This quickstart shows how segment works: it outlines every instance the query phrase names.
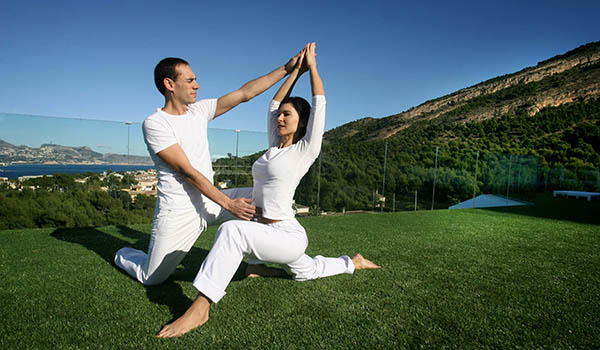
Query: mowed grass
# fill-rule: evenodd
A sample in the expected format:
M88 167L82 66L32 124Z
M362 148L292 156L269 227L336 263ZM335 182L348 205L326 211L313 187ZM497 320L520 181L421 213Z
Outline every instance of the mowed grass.
M275 278L245 279L239 274L229 286L223 300L212 307L209 321L206 325L179 339L157 339L153 337L162 326L182 314L197 294L191 282L212 244L216 226L204 233L173 276L161 286L144 287L115 268L110 261L113 252L126 245L147 249L150 225L70 229L39 229L0 231L0 309L2 320L0 331L0 349L64 349L103 348L162 349L269 349L456 348L595 349L600 347L600 226L595 223L553 219L532 215L531 209L507 211L474 210L445 210L300 219L311 239L307 254L333 256L360 252L384 268L306 282Z

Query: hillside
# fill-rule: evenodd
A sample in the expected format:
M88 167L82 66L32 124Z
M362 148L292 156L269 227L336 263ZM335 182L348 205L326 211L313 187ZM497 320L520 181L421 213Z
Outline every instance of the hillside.
M405 112L383 118L364 118L328 131L325 135L320 161L314 164L297 189L295 200L299 203L336 211L375 208L376 192L385 194L385 209L400 208L414 210L415 195L418 191L418 208L431 208L435 192L435 208L446 208L479 193L523 194L564 188L600 192L600 69L600 42L588 44L515 73L501 76L424 103ZM218 166L250 166L259 154L239 159L219 159ZM237 176L237 184L252 185L251 175ZM224 181L233 177L223 172L217 178Z
M401 113L383 118L364 118L328 131L325 136L326 140L340 139L352 137L354 141L371 141L392 138L409 130L417 122L441 119L443 123L456 123L463 124L475 121L482 121L512 114L525 113L531 117L544 108L558 106L568 103L587 100L600 97L600 42L593 42L582 46L566 53L538 63L535 67L526 68L518 72L495 78L424 103Z

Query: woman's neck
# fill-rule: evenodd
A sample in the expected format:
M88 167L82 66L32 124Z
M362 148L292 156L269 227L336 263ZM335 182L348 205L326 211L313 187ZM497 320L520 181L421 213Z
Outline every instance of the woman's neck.
M284 148L289 146L293 144L293 135L285 135L287 136L282 136L281 139L279 148Z

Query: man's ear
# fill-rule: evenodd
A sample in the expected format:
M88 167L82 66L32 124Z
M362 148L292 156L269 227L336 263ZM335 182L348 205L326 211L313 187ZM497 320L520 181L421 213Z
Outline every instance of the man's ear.
M165 87L166 90L172 92L174 91L174 87L175 83L171 78L165 77L163 81L163 83Z

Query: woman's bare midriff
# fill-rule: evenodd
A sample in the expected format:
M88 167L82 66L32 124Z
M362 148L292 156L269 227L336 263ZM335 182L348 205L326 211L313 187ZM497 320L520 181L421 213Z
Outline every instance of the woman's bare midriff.
M276 220L270 219L263 217L262 212L262 208L258 207L256 209L256 221L263 224L270 224L278 222L282 221L280 220Z

